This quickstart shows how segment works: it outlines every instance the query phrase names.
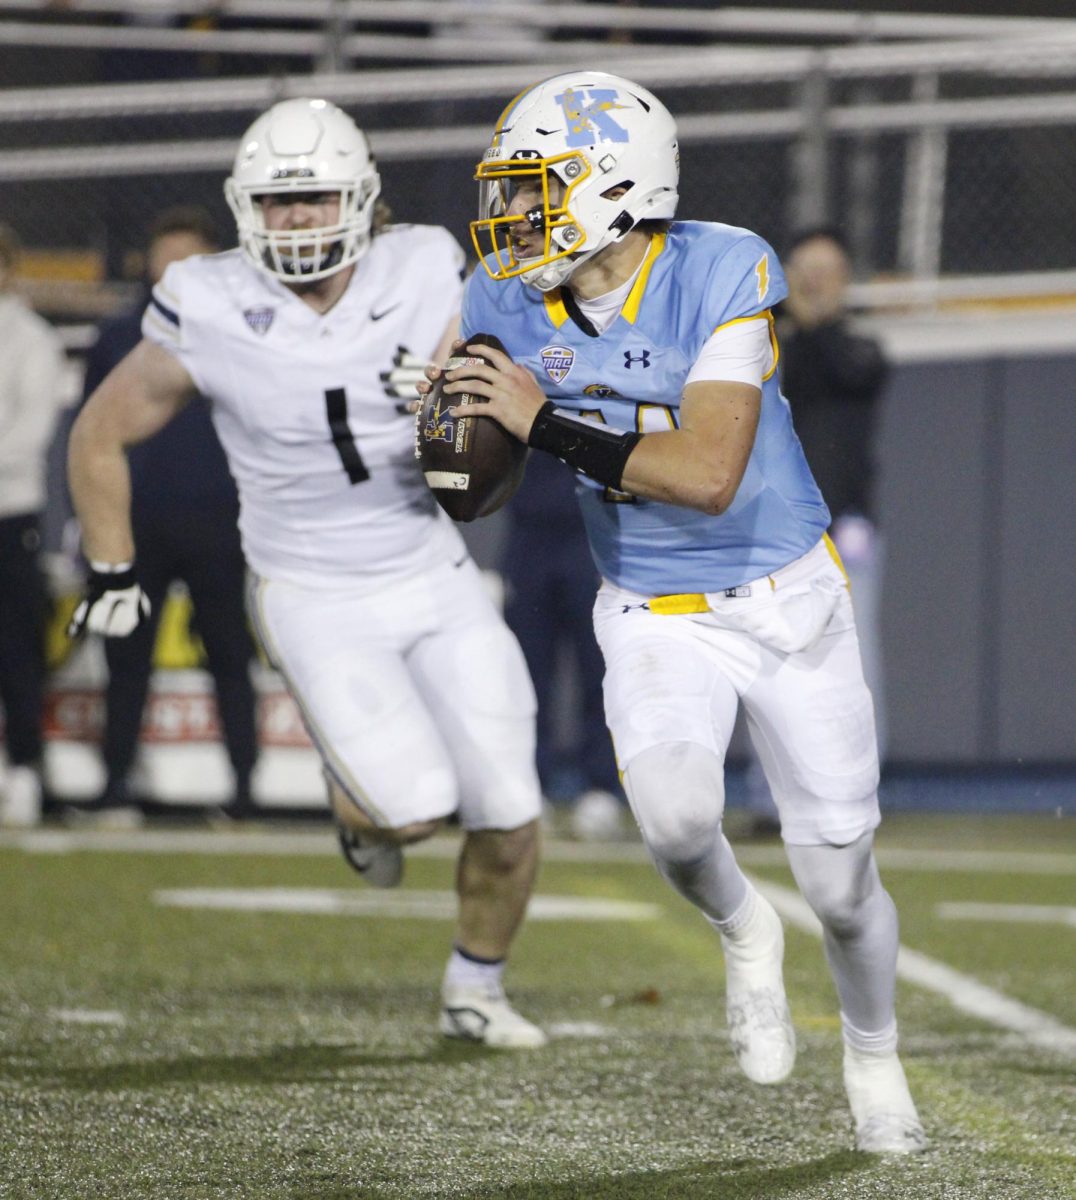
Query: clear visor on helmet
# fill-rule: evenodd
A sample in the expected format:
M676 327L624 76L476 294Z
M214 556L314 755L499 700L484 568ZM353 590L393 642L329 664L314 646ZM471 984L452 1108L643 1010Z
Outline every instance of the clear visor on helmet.
M581 250L587 236L571 215L570 202L574 189L592 173L586 160L572 151L552 158L488 159L478 164L475 178L479 181L479 218L470 223L471 239L486 270L495 279L504 280Z

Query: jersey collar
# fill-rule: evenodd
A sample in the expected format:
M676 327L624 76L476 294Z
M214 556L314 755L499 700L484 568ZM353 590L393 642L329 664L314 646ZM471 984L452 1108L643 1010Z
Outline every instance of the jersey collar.
M646 254L634 284L620 312L620 316L630 324L635 323L649 276L654 263L665 247L667 235L664 231L652 235ZM543 295L546 313L554 328L558 329L568 320L571 315L563 294L563 289L558 287Z

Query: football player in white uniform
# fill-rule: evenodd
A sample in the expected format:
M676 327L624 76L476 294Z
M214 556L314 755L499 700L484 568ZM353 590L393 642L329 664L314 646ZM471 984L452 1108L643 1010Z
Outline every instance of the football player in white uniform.
M630 803L656 867L713 925L725 954L728 1028L741 1068L756 1083L779 1083L794 1067L795 1040L782 980L783 933L779 916L741 871L722 830L724 753L741 703L780 812L787 853L798 884L825 928L825 950L841 1003L845 1082L860 1150L899 1153L920 1150L926 1141L899 1059L894 1004L898 916L877 872L871 844L878 821L878 762L871 699L863 679L847 577L825 532L830 516L808 467L777 381L772 309L788 292L771 247L748 229L676 219L679 155L675 123L660 99L627 79L575 70L528 88L508 104L479 167L480 209L471 231L484 261L465 286L462 335L497 335L508 353L484 349L490 365L468 368L466 390L489 397L477 413L578 469L577 492L603 583L595 607L595 629L606 660L605 708ZM446 394L463 390L460 372L449 372Z
M402 874L401 846L429 837L454 812L464 830L457 874L459 909L456 939L442 982L441 1033L503 1047L539 1047L546 1036L510 1006L502 988L502 970L534 883L541 795L534 766L534 694L519 648L491 601L456 528L438 507L413 455L414 417L381 386L400 345L427 361L442 361L457 326L463 254L444 228L385 224L378 221L379 178L364 135L344 112L325 100L302 98L273 105L244 134L225 192L238 225L239 249L175 263L153 291L140 343L89 399L71 433L68 475L92 574L71 628L124 637L146 616L129 518L129 480L124 449L162 428L195 390L206 396L240 493L242 541L251 572L249 611L268 657L283 672L320 754L345 856L374 885L393 886Z

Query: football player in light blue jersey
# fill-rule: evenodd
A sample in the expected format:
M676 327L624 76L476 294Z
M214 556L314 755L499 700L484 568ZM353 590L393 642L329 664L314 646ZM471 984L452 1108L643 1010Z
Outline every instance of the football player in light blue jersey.
M894 1002L898 915L878 876L871 845L878 821L878 761L871 695L864 684L847 579L825 531L830 517L804 458L776 379L777 353L771 309L787 292L773 249L747 229L675 220L679 158L675 123L660 100L628 79L577 70L530 87L507 106L478 169L480 212L471 232L483 261L466 288L461 333L497 335L508 353L483 348L491 364L448 371L445 391L483 394L482 416L574 467L592 549L603 578L593 618L606 663L605 711L633 812L658 871L711 921L725 954L728 1031L741 1068L756 1083L779 1083L794 1067L795 1039L782 981L783 932L779 915L745 878L722 831L724 758L740 703L781 813L783 837L796 881L825 928L825 948L841 1003L845 1080L859 1149L879 1153L915 1152L927 1143L898 1056Z

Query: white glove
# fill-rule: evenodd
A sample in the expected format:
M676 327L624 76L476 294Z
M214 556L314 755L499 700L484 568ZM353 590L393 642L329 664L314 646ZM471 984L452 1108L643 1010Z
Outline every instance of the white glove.
M425 368L428 362L409 352L405 346L399 346L394 357L392 370L379 374L385 393L390 397L411 402L418 399L417 384L425 381Z
M86 630L108 637L127 637L150 615L150 601L137 581L133 563L121 564L118 568L102 563L92 563L84 594L69 623L67 633L70 638L77 638Z

